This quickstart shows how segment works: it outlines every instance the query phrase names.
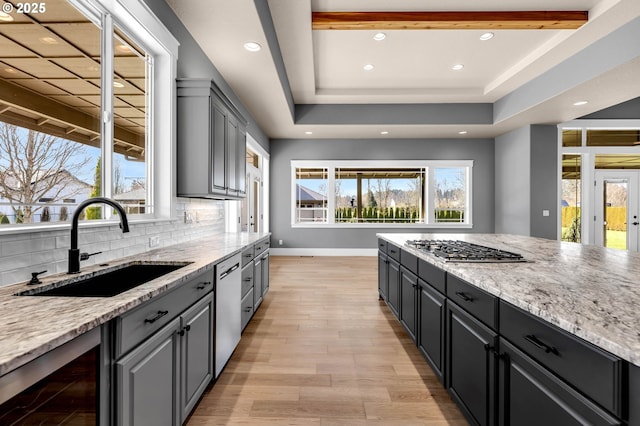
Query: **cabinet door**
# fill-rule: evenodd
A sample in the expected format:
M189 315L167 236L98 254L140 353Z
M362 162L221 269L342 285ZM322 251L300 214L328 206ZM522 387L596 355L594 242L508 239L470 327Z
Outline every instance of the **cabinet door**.
M262 259L257 257L254 261L254 313L262 302L262 293L263 283L262 285L263 280Z
M246 131L243 125L241 123L238 127L238 137L236 151L237 168L236 172L237 180L237 188L239 196L244 196L246 192Z
M411 338L414 342L416 341L417 317L417 298L418 280L417 276L403 266L401 266L400 307L399 306L400 320Z
M444 367L443 362L445 358L444 354L445 344L445 321L446 317L445 308L445 296L434 289L424 281L419 280L418 329L418 339L417 343L419 348L438 377L444 384Z
M389 288L388 279L388 274L389 272L387 255L380 251L378 253L378 286L379 296L381 299L386 301L388 297L388 286Z
M227 184L226 179L226 149L227 141L226 137L227 131L227 111L213 98L214 94L212 94L212 105L211 109L212 113L211 125L213 126L212 133L213 137L211 151L211 180L211 193L226 193Z
M482 425L493 425L495 421L495 404L496 400L495 389L496 382L495 373L495 362L494 352L497 341L497 334L466 312L452 303L447 303L447 375L446 380L449 392L471 424Z
M400 267L399 263L392 259L388 257L388 288L387 301L390 308L396 317L399 317L399 308L400 286Z
M181 397L182 421L184 421L213 377L214 371L214 341L214 302L213 293L210 293L184 313L181 318L181 360Z
M262 259L262 292L263 298L267 293L269 289L269 273L270 261L269 252L263 254Z
M140 426L175 425L180 424L180 415L178 407L179 367L179 340L180 318L176 318L169 324L116 363L116 378L117 424L124 426Z
M608 414L519 350L501 338L499 349L500 359L499 424L503 426L512 425L523 426L556 425L568 426L591 425L618 425L622 423Z
M227 156L226 166L227 188L229 192L237 195L238 187L238 180L244 180L244 175L242 179L238 179L237 170L238 138L239 140L238 131L238 122L233 115L229 114L227 117L227 132L226 136L227 140L226 152Z

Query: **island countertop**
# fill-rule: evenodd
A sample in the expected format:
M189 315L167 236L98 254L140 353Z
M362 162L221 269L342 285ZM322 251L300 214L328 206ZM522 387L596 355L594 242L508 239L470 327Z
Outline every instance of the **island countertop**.
M240 251L244 247L269 236L268 233L253 234L245 233L227 233L179 244L108 262L109 267L134 261L189 262L189 264L170 273L112 297L15 296L16 293L42 286L49 285L53 282L69 278L68 274L57 274L41 278L42 284L34 286L22 283L0 287L0 376L5 374L130 310L150 299L175 288L191 279L220 261ZM84 276L105 268L98 266L84 266L79 276Z
M524 236L497 234L444 234L384 233L377 236L392 243L442 269L522 309L640 367L640 254L626 251ZM526 263L465 263L447 262L421 250L405 245L405 241L419 239L460 240L518 253L524 256Z

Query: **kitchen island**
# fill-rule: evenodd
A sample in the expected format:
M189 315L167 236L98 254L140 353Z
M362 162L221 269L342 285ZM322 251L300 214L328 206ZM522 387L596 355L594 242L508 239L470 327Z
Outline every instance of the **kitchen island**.
M100 396L102 402L109 399L110 364L117 362L119 368L128 366L127 362L138 362L134 355L145 347L143 341L156 332L160 339L164 332L170 338L188 335L189 330L203 332L198 340L184 338L184 343L172 345L176 362L183 362L182 366L170 367L180 371L190 368L175 351L188 344L199 345L202 359L210 358L207 352L213 352L213 344L207 345L206 339L213 340L214 332L209 329L220 322L213 320L216 275L221 271L213 272L232 258L237 269L246 263L239 260L248 252L253 263L254 245L268 248L269 234L230 233L221 234L120 259L103 264L83 267L78 275L58 274L40 277L41 283L32 286L25 282L0 288L0 397L2 403L29 384L33 376L57 362L57 353L65 354L67 348L99 346L106 369L102 371L101 385L105 387ZM177 265L178 269L111 297L18 296L17 293L50 287L60 280L76 280L132 262ZM177 422L188 414L184 407L181 412L174 410ZM97 423L110 424L114 422L108 414ZM241 301L238 296L237 307L238 325L240 320ZM209 365L204 365L203 375L210 377ZM240 280L238 275L236 292L240 293ZM184 355L190 355L189 348L184 347ZM182 401L186 406L194 401Z
M640 355L640 259L638 254L586 245L512 235L484 234L379 234L380 281L387 280L388 295L381 286L381 295L425 354L427 359L470 421L479 424L514 424L525 419L513 417L515 411L540 422L534 414L562 407L576 416L564 419L586 416L573 423L621 424L618 418L626 419L637 404L637 377ZM424 250L406 245L407 240L439 240L463 241L521 254L525 261L512 263L465 263L445 261ZM487 393L468 391L466 382L458 381L466 365L479 366L463 373L485 384ZM515 408L519 396L513 393L526 388L523 398L540 404L531 414ZM421 339L429 338L438 331L438 349L434 355ZM546 389L537 400L531 389ZM436 314L426 309L427 303L440 309ZM434 331L433 319L440 321L441 328ZM627 397L627 375L632 393ZM545 405L550 399L563 403ZM463 336L474 339L478 342L463 341ZM472 356L475 342L479 351ZM594 378L600 374L604 385Z

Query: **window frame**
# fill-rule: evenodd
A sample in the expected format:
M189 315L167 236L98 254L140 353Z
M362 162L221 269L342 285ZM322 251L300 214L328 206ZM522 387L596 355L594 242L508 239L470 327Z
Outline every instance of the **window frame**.
M106 141L101 145L102 167L102 196L112 197L113 149L113 74L114 58L113 53L114 27L119 30L142 48L150 57L152 73L148 77L147 85L148 95L148 118L146 155L147 203L153 213L133 214L130 220L135 223L175 218L176 183L175 148L176 132L176 93L175 82L177 75L178 41L142 0L94 0L67 0L99 28L101 40L101 80L101 138ZM26 224L8 224L0 227L0 234L17 233L69 227L70 223L37 223ZM111 209L104 209L104 219L90 221L82 225L95 226L105 225L113 221Z
M290 215L290 223L292 228L395 228L468 229L473 227L472 205L473 195L472 177L474 160L291 160ZM360 223L349 222L335 223L335 192L336 170L340 168L379 168L383 169L416 168L421 168L425 170L425 183L422 196L425 207L422 221L411 223ZM436 222L433 216L435 200L435 188L432 187L434 179L434 172L435 168L465 168L465 222ZM296 192L297 168L320 168L327 169L327 221L302 223L296 222L297 199Z

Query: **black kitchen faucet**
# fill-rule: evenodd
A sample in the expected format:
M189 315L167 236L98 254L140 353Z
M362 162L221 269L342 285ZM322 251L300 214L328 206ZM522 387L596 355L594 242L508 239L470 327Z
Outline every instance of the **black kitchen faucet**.
M89 205L99 203L110 205L117 210L120 218L120 227L123 233L129 232L128 220L125 212L121 205L113 200L103 197L96 197L82 201L77 207L73 214L71 232L71 245L69 250L68 269L68 273L78 273L80 270L80 260L87 260L90 256L98 253L89 254L87 253L80 253L78 246L78 223L79 217L83 209Z

